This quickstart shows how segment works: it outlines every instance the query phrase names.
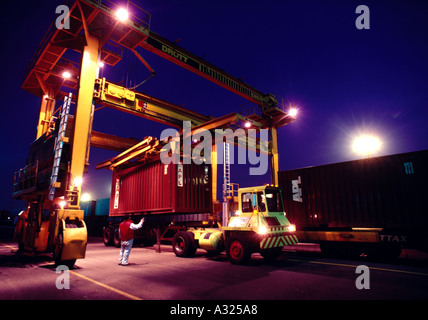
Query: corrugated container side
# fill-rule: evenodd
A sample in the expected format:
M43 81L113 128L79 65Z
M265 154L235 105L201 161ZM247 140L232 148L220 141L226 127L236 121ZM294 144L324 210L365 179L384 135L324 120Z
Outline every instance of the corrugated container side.
M426 226L428 222L428 150L360 160L320 166L279 172L279 182L283 192L286 211L288 218L301 228L322 227L334 228L355 227L375 227L392 228L419 227Z
M110 203L110 216L122 215L128 213L148 213L152 214L175 213L208 213L212 211L211 192L211 167L206 165L186 164L180 165L172 164L166 165L158 161L113 172L111 200Z

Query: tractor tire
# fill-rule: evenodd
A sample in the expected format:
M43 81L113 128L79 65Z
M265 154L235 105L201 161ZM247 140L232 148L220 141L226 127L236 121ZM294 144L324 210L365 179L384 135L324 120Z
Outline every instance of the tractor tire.
M121 240L119 236L119 229L117 229L114 233L113 239L113 243L114 247L119 248L121 247Z
M232 237L227 241L226 246L226 253L228 257L232 264L240 265L248 262L251 256L251 252L249 244L244 238L234 236L236 237Z
M113 235L111 229L107 227L108 228L104 228L103 233L103 241L105 246L112 246L113 244Z
M184 231L178 231L174 236L172 242L172 247L174 252L177 257L193 257L197 249L194 242L194 235L192 232Z

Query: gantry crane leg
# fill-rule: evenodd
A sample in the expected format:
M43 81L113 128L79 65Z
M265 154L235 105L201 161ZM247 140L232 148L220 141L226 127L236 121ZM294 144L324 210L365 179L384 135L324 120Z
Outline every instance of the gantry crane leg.
M99 39L87 33L86 38L87 44L83 50L79 81L79 87L75 113L75 121L70 168L70 175L69 184L67 187L67 197L68 203L65 208L57 209L55 213L55 228L54 259L59 264L73 265L76 259L85 258L87 239L87 231L84 219L84 211L79 209L80 197L84 171L87 164L89 152L90 136L92 124L93 110L93 99L95 80L97 78L100 43Z
M37 139L48 131L50 126L51 118L53 114L55 105L55 97L58 89L48 85L45 83L41 76L36 73L37 79L43 91L43 95L41 101L39 117L37 129L37 134L36 139Z
M95 80L97 77L100 42L98 38L88 34L86 38L88 44L84 48L80 72L79 87L75 116L75 127L74 131L70 170L71 176L70 182L73 188L77 189L77 198L75 201L78 205L80 200L81 183L87 160L90 140L91 124L93 112L93 100Z

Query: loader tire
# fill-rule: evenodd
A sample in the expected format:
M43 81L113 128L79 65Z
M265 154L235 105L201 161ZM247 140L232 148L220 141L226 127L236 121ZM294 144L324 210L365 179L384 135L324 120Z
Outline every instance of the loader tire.
M63 237L62 230L61 232L58 236L58 242L54 250L53 256L55 263L56 266L59 266L64 265L70 269L75 265L76 259L66 260L61 260L62 253L63 247Z

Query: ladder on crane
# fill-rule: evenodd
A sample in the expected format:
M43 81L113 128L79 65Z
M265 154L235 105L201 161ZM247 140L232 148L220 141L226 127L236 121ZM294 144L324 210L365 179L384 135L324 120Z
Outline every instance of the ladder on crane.
M223 145L224 149L223 159L224 173L223 177L224 181L223 190L223 202L226 202L230 192L230 183L231 179L230 164L230 145L224 141Z
M72 99L72 93L69 93L69 96L64 96L64 103L62 107L60 118L60 124L55 142L54 152L54 156L53 169L52 171L48 198L50 201L54 201L55 191L57 186L57 182L58 178L62 152L63 148L63 139L65 136L70 108L71 103Z
M230 144L225 142L224 143L224 150L223 159L224 173L223 178L224 182L223 189L223 202L227 201L232 198L236 201L235 199L237 196L237 192L240 186L236 183L231 183L231 170L230 166L231 162L230 157Z
M229 214L231 210L235 210L233 203L237 203L237 198L238 194L239 184L235 183L231 183L231 170L230 166L231 162L230 155L230 144L225 142L223 144L223 182L224 180L223 189L223 214L222 225L227 227L229 218ZM232 204L228 202L232 199Z
M228 226L229 214L228 201L227 196L230 183L230 147L228 143L224 142L223 145L223 200L223 204L222 225L224 226Z
M237 183L231 183L231 170L230 166L231 162L230 155L230 147L231 147L229 143L224 142L223 145L223 182L224 180L223 189L223 220L222 222L223 226L228 226L229 212L231 209L234 210L233 207L229 207L229 200L232 200L232 202L235 202L237 198L239 186ZM233 149L233 144L232 147Z

